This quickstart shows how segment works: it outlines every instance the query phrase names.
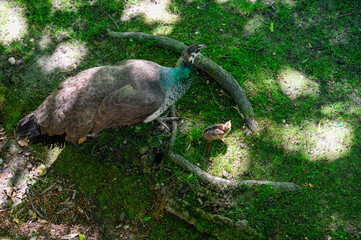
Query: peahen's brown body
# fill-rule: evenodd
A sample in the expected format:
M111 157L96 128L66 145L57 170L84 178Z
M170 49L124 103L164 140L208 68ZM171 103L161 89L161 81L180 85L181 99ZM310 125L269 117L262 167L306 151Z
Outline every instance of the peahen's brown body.
M177 68L167 68L150 61L140 60L126 60L115 66L105 66L92 68L81 72L77 75L69 78L62 82L58 88L48 96L42 104L33 112L24 117L17 125L16 136L18 141L26 142L31 138L45 137L49 140L53 137L63 136L65 141L76 143L82 138L90 134L97 133L105 128L115 127L125 125L135 125L152 121L157 118L172 104L182 96L191 84L194 70L193 61L202 48L202 45L192 45L187 50L184 59L184 66Z

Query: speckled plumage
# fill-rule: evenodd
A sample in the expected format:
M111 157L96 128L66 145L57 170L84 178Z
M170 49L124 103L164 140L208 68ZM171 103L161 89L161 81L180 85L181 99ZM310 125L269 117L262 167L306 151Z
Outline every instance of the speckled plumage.
M224 141L224 137L230 132L231 128L231 121L229 121L224 124L216 124L208 127L203 130L202 135L204 139L211 141L216 140L220 139L218 140Z
M17 125L16 134L18 140L42 136L54 136L65 135L65 140L76 144L79 139L88 135L99 132L105 128L116 127L124 125L134 125L151 121L158 117L172 104L182 96L191 84L194 71L194 67L191 62L194 53L198 54L202 47L201 45L191 45L185 53L184 65L178 68L169 68L161 66L153 62L142 60L126 60L115 66L105 66L92 68L81 72L75 76L69 78L62 82L56 90L52 92L36 110L23 118Z

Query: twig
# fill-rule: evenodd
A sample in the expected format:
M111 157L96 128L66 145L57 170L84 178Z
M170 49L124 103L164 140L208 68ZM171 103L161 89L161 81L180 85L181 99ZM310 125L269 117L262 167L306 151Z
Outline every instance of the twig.
M259 48L259 49L247 47L243 47L241 48L252 50L259 51L263 49L263 47Z
M336 15L335 20L338 20L339 18L347 16L353 14L353 13L356 8L357 7L354 7L351 12L337 16Z
M31 195L29 190L27 188L26 192L27 190L27 194L29 198L30 203L33 209L38 215L39 217L44 218L44 215L41 213L40 212L35 206L32 200Z
M119 27L117 23L115 21L110 14L106 13L108 12L104 10L105 12L111 19L117 27L119 30Z
M69 208L65 208L61 210L55 213L58 215L61 214L69 210Z
M39 194L42 195L50 190L55 186L56 186L56 183L53 183L52 185L47 188L42 192Z
M270 23L267 22L261 18L259 18L262 22L269 25Z
M276 11L276 8L274 7L275 1L271 2L271 4L269 5L270 9L271 7L273 11Z

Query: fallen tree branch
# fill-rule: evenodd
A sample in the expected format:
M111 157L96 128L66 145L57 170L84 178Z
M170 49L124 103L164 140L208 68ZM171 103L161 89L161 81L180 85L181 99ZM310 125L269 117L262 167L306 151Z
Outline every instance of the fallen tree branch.
M248 222L245 220L234 223L231 219L217 215L208 213L198 208L192 206L187 202L181 199L177 198L172 198L167 201L165 208L168 212L173 214L187 222L193 225L201 232L206 232L219 239L225 240L242 239L248 240L255 239L263 239L262 235L259 234L249 226Z
M184 169L195 174L201 182L212 185L216 187L235 187L241 185L251 186L268 185L272 186L278 189L288 190L292 191L300 189L299 185L289 182L278 182L259 180L249 180L235 181L229 180L222 178L213 176L205 171L189 162L186 158L174 152L173 148L175 143L178 130L177 122L173 121L172 124L172 135L170 140L169 153L169 157L176 163ZM170 109L171 113L171 117L175 117L175 108L173 104Z
M120 38L137 40L144 41L150 41L154 42L154 44L160 47L164 48L181 53L188 46L183 43L177 40L168 37L152 35L150 34L139 32L114 32L107 29L108 35L114 37Z
M194 65L209 74L213 78L228 91L241 111L249 128L254 132L257 132L257 123L254 116L254 112L252 107L244 91L237 81L229 73L216 63L200 54L195 60ZM108 35L111 36L120 38L140 40L143 41L150 41L154 42L157 46L175 51L181 54L187 46L183 43L177 40L170 38L162 36L158 36L139 32L115 32L108 30Z
M193 225L201 232L205 232L219 239L225 240L242 239L263 239L262 235L258 233L249 226L248 221L244 220L234 222L229 218L214 214L209 213L201 209L195 207L178 197L170 196L168 191L164 188L160 187L160 185L157 185L152 188L156 198L156 203L153 207L152 217L158 219L164 212L164 210L182 219L188 223Z

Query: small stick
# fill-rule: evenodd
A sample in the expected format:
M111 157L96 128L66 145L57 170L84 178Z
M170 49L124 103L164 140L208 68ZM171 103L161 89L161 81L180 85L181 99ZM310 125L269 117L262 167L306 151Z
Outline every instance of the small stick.
M270 23L267 22L261 18L259 18L262 22L269 25Z
M341 16L336 16L335 19L336 20L342 17L344 17L352 14L356 8L357 7L354 7L351 12L345 14L339 15Z
M115 21L110 14L108 14L104 9L105 12L111 19L115 24L119 30L119 27L117 23Z
M30 195L31 195L29 189L25 190L27 191L27 194L29 198L30 203L33 209L37 214L39 217L44 218L44 215L41 213L40 212L35 206Z
M57 183L53 183L52 185L47 188L42 192L39 194L42 195L52 189L56 184Z

